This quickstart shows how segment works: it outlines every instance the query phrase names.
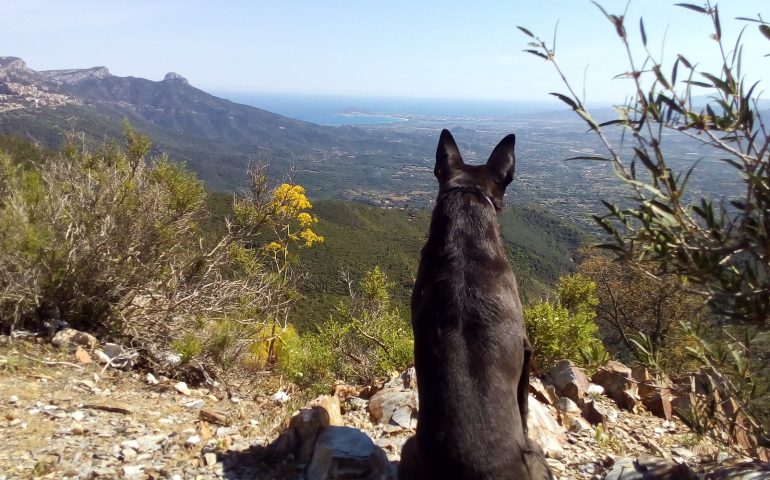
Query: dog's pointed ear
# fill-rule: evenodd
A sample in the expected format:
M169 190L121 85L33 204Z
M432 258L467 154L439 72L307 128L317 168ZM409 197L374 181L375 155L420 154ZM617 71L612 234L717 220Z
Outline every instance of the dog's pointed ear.
M509 134L495 147L487 163L487 167L500 176L504 187L512 181L515 168L515 156L514 152L515 142L515 134Z
M458 148L454 139L449 131L444 128L441 133L436 153L436 162L434 170L435 176L441 181L447 178L452 169L462 166L463 162Z

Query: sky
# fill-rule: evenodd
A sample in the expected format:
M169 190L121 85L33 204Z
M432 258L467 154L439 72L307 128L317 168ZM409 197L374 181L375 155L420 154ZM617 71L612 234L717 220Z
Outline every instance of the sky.
M450 2L434 0L295 0L253 1L139 0L0 0L0 56L18 56L35 70L107 66L112 74L161 80L168 71L179 72L195 86L211 91L298 93L361 96L465 99L546 100L549 92L564 90L552 65L522 51L528 40L515 26L522 25L551 42L557 22L556 59L581 95L584 89L588 102L620 102L629 91L629 80L612 78L628 70L625 52L609 22L589 0L499 1ZM708 18L662 0L633 0L627 12L629 37L640 46L639 16L644 18L650 52L671 60L678 53L704 66L713 66L718 54ZM733 19L738 16L770 18L770 0L723 0L720 6L724 37L731 46L744 23ZM764 39L753 24L744 32L744 67L749 77L758 80L770 70L770 41ZM626 0L601 0L602 5L611 13L623 13ZM670 61L663 64L667 72L671 67Z

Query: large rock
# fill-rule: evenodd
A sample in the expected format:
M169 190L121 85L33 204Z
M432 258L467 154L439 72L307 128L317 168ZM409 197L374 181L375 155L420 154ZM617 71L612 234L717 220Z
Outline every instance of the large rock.
M413 390L417 388L417 382L416 371L415 367L411 367L400 374L391 380L384 384L383 388L388 388L411 389Z
M632 372L630 368L617 361L610 361L598 369L591 378L593 382L603 387L607 396L613 399L619 407L632 411L640 401L638 393L637 385L632 376Z
M570 399L566 397L560 397L555 404L555 408L561 413L573 413L580 412L580 408L575 402Z
M529 409L527 421L529 437L535 440L542 448L546 456L553 457L557 457L562 456L567 439L563 428L559 424L549 408L545 405L537 400L533 395L529 395Z
M306 463L311 460L317 439L323 428L331 426L333 416L335 422L341 422L341 416L339 412L339 401L336 402L337 409L336 416L328 411L326 407L318 403L327 403L327 400L317 401L325 397L319 397L306 408L302 409L291 418L289 426L269 447L270 452L276 457L284 457L291 453L295 455L299 462Z
M688 480L697 478L686 464L680 464L667 460L646 455L643 455L634 460L627 458L621 458L616 461L604 477L605 480Z
M561 395L574 401L577 405L582 406L585 394L590 384L589 380L585 373L568 360L563 360L555 365L550 371L551 381L557 390Z
M387 387L374 394L369 401L368 408L373 423L387 424L391 422L394 414L398 410L402 416L405 408L410 409L410 413L418 410L416 390L403 390L397 387Z
M84 347L94 349L98 344L98 340L92 335L88 333L69 328L58 331L51 340L53 344L61 347L74 348L79 345Z
M672 416L672 396L671 391L672 383L665 378L655 378L647 368L641 365L637 365L632 368L632 378L637 384L638 394L643 404L653 415L669 420Z
M359 430L348 427L331 426L323 429L316 442L312 460L307 470L307 480L380 480L390 478L389 465L386 454L380 447L376 446L368 436Z
M611 407L607 407L599 404L594 400L589 400L585 402L582 411L583 416L591 425L606 424L611 423L616 421L618 416L617 412L613 411Z
M669 420L672 416L672 410L671 397L668 389L662 389L651 394L644 398L643 401L644 406L655 416Z
M557 401L559 397L556 393L555 389L553 385L545 385L539 378L530 378L529 385L529 393L533 395L538 401L547 405L553 405Z
M339 426L345 425L341 413L341 406L339 398L335 395L322 395L308 403L305 408L313 409L318 408L322 409L326 416L328 416L328 425Z
M672 395L671 404L673 413L687 415L690 413L695 402L695 392L696 388L694 375L690 374L676 376L671 378L672 385L671 390Z

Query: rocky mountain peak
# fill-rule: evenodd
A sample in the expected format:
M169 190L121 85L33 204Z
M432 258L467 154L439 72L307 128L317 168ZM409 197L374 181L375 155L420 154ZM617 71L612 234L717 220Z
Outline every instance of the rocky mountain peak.
M26 63L21 58L8 56L10 57L0 57L0 80L21 82L23 83L36 74L34 71L27 67Z
M27 70L26 64L21 58L15 57L0 57L0 69L5 70Z
M100 80L110 75L109 70L103 66L98 66L85 69L73 69L53 70L41 71L40 73L50 81L59 83L70 84L78 83L85 80Z
M186 85L190 85L187 79L178 73L174 72L170 72L165 75L164 80L165 81L173 81L180 82Z

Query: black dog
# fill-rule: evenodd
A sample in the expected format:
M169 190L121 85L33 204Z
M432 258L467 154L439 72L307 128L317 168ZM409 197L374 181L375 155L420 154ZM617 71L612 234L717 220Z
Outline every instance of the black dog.
M465 165L452 135L444 129L439 140L434 173L439 182L439 192L426 244L423 248L411 304L419 401L417 433L403 447L399 472L399 480L428 479L550 479L551 475L540 451L527 437L528 372L531 349L526 335L516 281L508 260L497 219L507 185L513 180L515 135L508 135L498 144L484 166Z

